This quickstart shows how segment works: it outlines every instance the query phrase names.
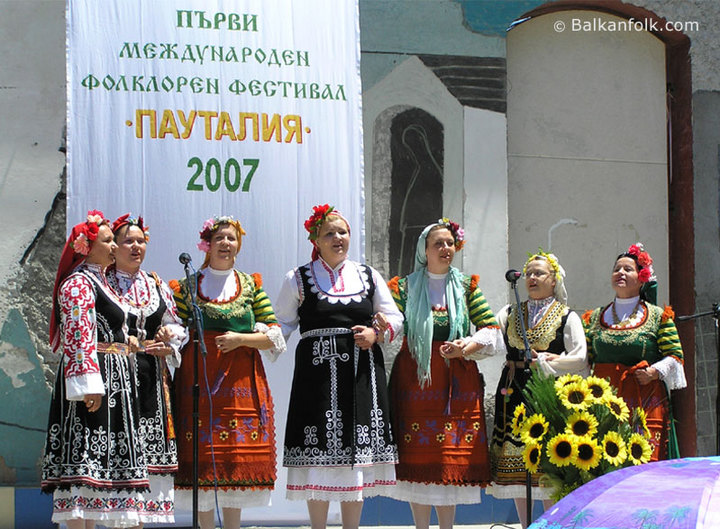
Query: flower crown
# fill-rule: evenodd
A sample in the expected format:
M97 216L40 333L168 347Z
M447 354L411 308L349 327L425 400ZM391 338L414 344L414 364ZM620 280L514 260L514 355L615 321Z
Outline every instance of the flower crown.
M655 280L654 270L652 266L653 260L640 241L629 247L626 253L636 258L639 267L638 278L641 283L646 283Z
M327 204L322 205L313 206L313 213L304 223L305 229L309 232L308 239L312 241L317 240L320 228L327 218L335 209L334 207Z
M525 276L528 265L534 260L539 257L540 257L547 261L551 267L554 273L556 280L560 280L562 278L562 274L560 266L557 257L553 254L544 252L541 247L536 254L532 254L528 251L528 258L524 265L523 270L523 274Z
M90 210L87 215L86 222L78 228L79 233L71 243L71 247L75 253L86 256L90 253L90 243L96 240L99 232L99 227L110 222L104 216L102 212L97 210Z
M149 227L144 224L144 220L142 216L132 217L130 213L127 213L114 221L112 225L112 230L115 234L121 227L128 225L129 226L136 226L141 229L143 233L145 241L149 242L150 238L149 231Z
M451 233L454 239L456 251L461 251L465 244L465 233L463 228L457 223L450 220L446 217L437 220L438 225L444 225Z
M220 226L226 224L233 226L237 231L239 237L246 234L239 221L235 220L233 216L214 216L205 221L199 234L201 239L197 246L198 249L206 253L210 251L210 241L214 232L217 231Z

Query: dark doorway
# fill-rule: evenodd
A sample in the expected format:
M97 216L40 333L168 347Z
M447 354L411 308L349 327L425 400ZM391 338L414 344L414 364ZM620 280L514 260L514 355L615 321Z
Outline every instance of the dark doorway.
M417 239L424 227L442 216L443 202L443 176L444 134L443 127L439 121L421 109L413 108L397 115L393 120L391 126L391 149L392 167L390 203L389 256L390 277L397 275L404 276L413 271L414 257Z

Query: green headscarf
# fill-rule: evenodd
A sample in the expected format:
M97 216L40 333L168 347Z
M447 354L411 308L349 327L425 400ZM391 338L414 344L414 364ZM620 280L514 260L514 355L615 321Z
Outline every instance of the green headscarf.
M417 373L419 384L423 387L430 384L431 380L430 366L431 362L433 327L433 317L428 286L428 281L426 247L426 239L431 229L438 225L447 226L453 235L457 243L457 237L448 224L441 221L429 225L423 230L418 239L415 257L414 272L407 277L407 287L408 291L406 308L407 338L410 351L418 365ZM450 326L449 341L462 337L469 328L469 320L463 284L463 276L457 268L450 266L446 279L445 292Z

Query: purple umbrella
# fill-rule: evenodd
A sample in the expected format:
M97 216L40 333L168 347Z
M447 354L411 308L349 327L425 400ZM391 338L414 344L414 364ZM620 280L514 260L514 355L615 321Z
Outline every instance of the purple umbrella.
M621 469L601 476L577 489L551 507L527 529L720 529L720 457L699 457L660 461Z

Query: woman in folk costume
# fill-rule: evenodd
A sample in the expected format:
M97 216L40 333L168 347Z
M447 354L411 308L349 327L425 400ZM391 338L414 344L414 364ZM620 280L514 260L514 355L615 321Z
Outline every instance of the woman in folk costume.
M135 217L127 214L118 218L112 225L115 241L118 247L115 253L115 264L107 269L108 283L127 305L128 317L128 333L139 341L140 347L136 355L138 384L140 433L145 443L144 447L150 482L150 492L146 499L153 501L151 509L149 501L141 521L149 523L174 523L174 474L177 470L176 441L170 406L170 394L168 365L177 368L180 364L179 348L186 335L177 313L171 289L154 273L148 274L140 268L144 260L149 234L142 217Z
M199 491L199 522L203 529L214 528L215 487L213 478L217 477L219 505L222 509L225 529L240 528L241 508L268 505L276 477L276 452L273 402L259 351L273 361L286 347L269 299L263 289L260 275L241 272L233 268L245 232L238 221L229 216L209 218L203 225L198 246L206 255L202 268L191 277L192 286L185 279L173 284L179 314L185 321L191 314L189 287L197 293L197 304L203 317L204 337L207 354L199 367L200 388ZM192 396L194 361L193 345L190 341L182 351L183 360L175 379L179 470L175 480L177 504L187 507L192 506L192 420L193 400Z
M105 270L113 261L117 247L109 223L100 211L90 211L86 221L74 226L63 250L55 281L50 329L50 339L54 350L62 354L52 398L44 456L42 462L42 491L53 493L53 522L66 524L69 529L91 529L97 522L109 527L129 527L138 525L146 507L145 496L149 486L148 475L137 411L137 382L133 352L137 341L127 336L127 306L108 285Z
M440 529L453 527L456 504L480 503L481 488L487 485L490 475L484 408L484 381L475 361L500 349L504 351L502 337L493 314L478 285L478 276L467 276L451 265L455 254L464 246L464 232L457 223L441 219L423 229L417 243L414 272L405 278L393 278L389 284L396 303L405 316L405 338L392 370L391 391L394 430L398 439L399 463L396 468L397 486L389 493L394 499L409 501L417 529L428 528L433 505L437 513ZM473 334L471 324L477 329Z
M278 317L286 337L299 326L300 338L296 351L284 449L284 466L288 467L287 498L293 500L306 500L313 529L326 528L329 501L340 501L343 527L349 529L358 527L364 498L385 493L395 482L396 445L390 428L389 405L383 356L373 324L373 315L383 312L392 332L400 331L402 320L384 280L374 268L347 259L351 228L341 214L328 205L315 207L312 215L305 223L313 248L313 257L309 263L292 270L286 275L276 304Z
M567 374L589 375L589 369L583 327L580 317L567 306L567 294L564 284L565 272L554 255L541 250L526 261L523 270L529 300L522 302L519 313L516 305L507 305L498 314L498 321L503 331L507 348L506 362L501 375L495 397L495 420L490 449L492 468L492 483L486 492L498 498L513 498L522 527L527 527L526 470L522 455L524 444L512 426L516 409L525 402L523 391L530 376L525 364L525 347L520 326L525 326L532 357L531 368L538 369L548 376L556 377ZM532 499L550 500L550 489L538 486L539 474L532 476ZM552 503L546 500L546 508Z
M655 305L656 286L651 257L638 242L617 257L611 276L611 283L616 295L613 303L583 314L589 354L593 364L594 375L602 378L609 377L610 383L618 389L618 395L624 399L631 411L637 407L642 407L647 417L647 424L652 436L650 443L654 449L650 459L655 460L679 457L671 414L670 390L685 388L687 384L683 368L683 353L674 320L674 313L670 307L661 308Z

